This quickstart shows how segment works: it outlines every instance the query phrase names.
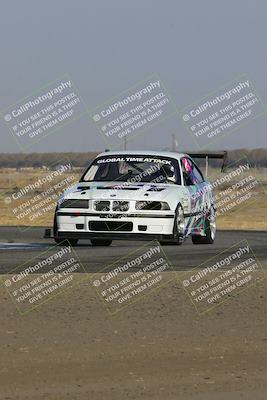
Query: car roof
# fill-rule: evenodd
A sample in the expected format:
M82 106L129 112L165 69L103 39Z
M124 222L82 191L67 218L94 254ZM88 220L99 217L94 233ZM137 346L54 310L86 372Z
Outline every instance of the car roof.
M155 156L159 156L172 158L179 159L185 156L187 156L187 154L183 153L172 152L166 151L160 151L140 150L134 150L128 151L130 150L126 150L124 151L109 151L98 154L97 158L98 157L103 156L125 155L136 155Z

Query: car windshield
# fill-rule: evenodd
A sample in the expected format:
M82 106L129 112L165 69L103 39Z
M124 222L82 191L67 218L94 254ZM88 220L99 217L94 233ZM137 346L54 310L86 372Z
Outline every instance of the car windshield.
M142 182L147 183L158 183L181 184L180 174L177 160L171 158L167 158L155 156L143 155L145 156L133 155L113 155L111 156L99 157L92 163L84 175L81 181L90 182L94 181L103 182L107 182L112 181L136 183Z

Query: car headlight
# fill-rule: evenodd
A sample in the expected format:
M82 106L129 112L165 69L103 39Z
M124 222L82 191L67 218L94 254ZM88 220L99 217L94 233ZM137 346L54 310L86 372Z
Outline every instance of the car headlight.
M135 209L140 210L170 210L170 207L168 203L167 202L153 201L137 201L135 205Z
M67 200L63 200L60 204L59 202L59 208L80 208L85 209L89 208L89 201L84 199L65 199Z

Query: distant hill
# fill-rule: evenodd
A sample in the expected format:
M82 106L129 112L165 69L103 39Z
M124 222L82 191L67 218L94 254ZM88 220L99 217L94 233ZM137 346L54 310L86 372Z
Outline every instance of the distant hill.
M0 153L0 168L17 168L34 167L36 168L50 165L59 161L59 160L66 159L70 161L74 167L86 167L89 163L99 152L76 153L72 152L66 153L59 153L55 152L53 153ZM263 167L267 167L267 149L260 148L251 150L241 149L232 150L228 152L228 156L229 162L240 160L245 154L252 166ZM221 164L221 161L213 161L209 164L216 166Z
M97 152L79 153L60 153L54 152L52 153L30 153L26 154L22 153L0 153L0 168L19 168L32 167L37 168L45 166L47 167L63 159L67 159L75 167L83 167L87 166L90 161L98 154Z

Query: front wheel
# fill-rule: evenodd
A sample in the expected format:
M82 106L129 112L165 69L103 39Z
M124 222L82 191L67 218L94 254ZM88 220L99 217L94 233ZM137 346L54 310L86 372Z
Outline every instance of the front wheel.
M207 216L205 216L204 226L205 232L205 236L193 235L192 236L192 243L195 244L213 244L215 240L216 232L216 220L215 211L213 207L212 207L209 212Z
M176 209L174 221L173 232L174 241L160 241L161 246L162 245L180 245L184 242L185 234L185 221L184 212L182 207L179 203Z

